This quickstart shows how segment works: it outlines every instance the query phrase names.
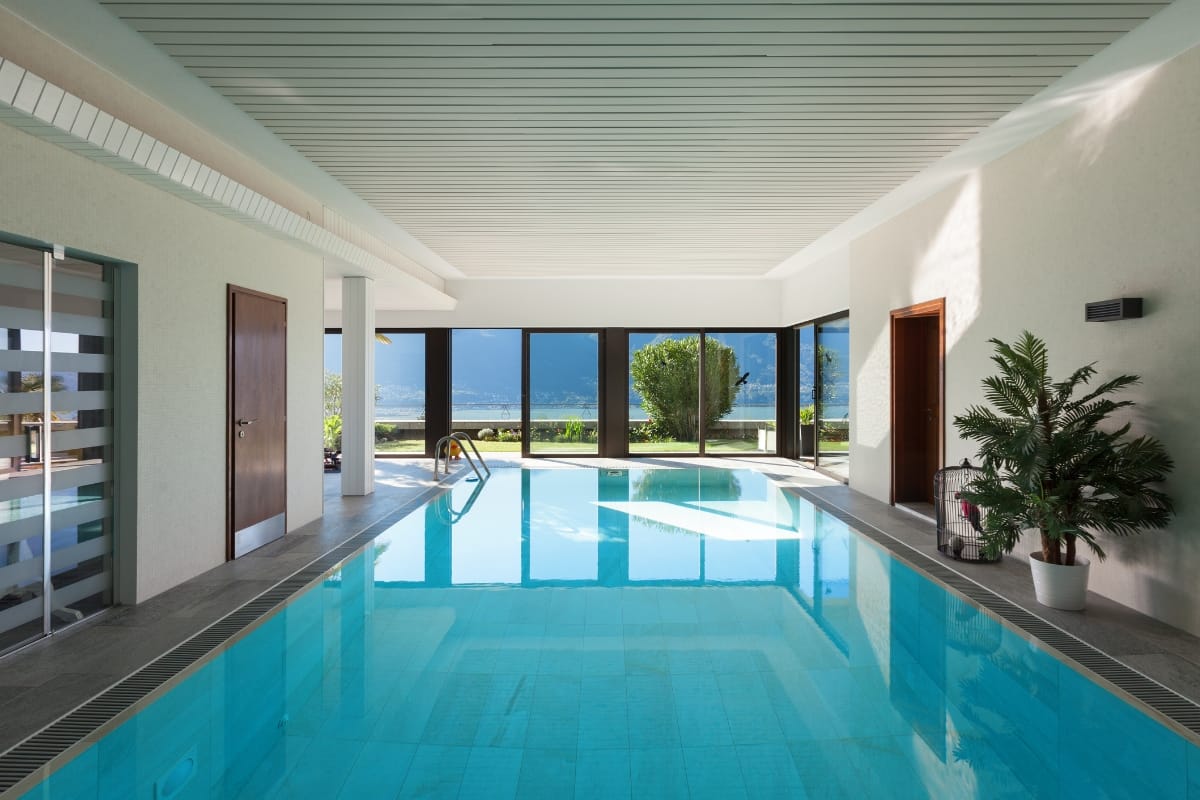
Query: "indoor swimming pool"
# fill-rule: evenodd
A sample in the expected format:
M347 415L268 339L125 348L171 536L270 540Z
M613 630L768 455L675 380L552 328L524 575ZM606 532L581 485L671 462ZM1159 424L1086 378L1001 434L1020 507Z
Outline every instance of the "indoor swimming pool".
M1072 666L893 557L885 549L761 471L713 468L501 468L483 483L464 481L393 523L363 549L20 796L28 798L654 798L1200 798L1200 749L1194 741L1102 687Z

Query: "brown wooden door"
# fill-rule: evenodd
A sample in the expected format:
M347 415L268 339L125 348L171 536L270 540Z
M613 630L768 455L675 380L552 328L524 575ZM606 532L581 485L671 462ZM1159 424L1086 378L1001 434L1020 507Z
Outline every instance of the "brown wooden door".
M228 450L228 527L227 558L236 558L284 534L286 523L286 300L230 285L228 299L228 385L229 389Z
M933 503L933 474L942 466L943 452L943 307L940 300L932 303L892 312L892 428L893 502Z

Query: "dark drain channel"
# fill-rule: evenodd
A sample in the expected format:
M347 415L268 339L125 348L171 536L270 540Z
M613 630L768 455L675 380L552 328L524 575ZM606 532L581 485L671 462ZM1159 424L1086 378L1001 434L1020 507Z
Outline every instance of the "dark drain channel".
M269 615L273 611L357 552L389 527L446 488L446 484L426 491L269 589L129 676L0 755L0 793L6 792L71 749L97 734L135 706L168 689L167 684L201 662L235 637Z
M905 545L893 537L828 502L817 493L803 489L792 489L802 496L911 565L992 613L1015 628L1032 636L1102 683L1139 702L1156 714L1192 734L1193 738L1200 737L1200 705L1148 678L1100 650L1055 626L952 569L933 556Z

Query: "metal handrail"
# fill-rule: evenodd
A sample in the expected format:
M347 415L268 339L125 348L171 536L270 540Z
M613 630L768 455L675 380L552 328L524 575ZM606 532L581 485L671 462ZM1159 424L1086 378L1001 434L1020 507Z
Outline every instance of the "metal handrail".
M451 440L459 442L461 451L481 482L491 475L490 469L480 454L474 442L468 434L460 432L455 432L440 438L435 448L434 463L434 475L435 481L439 476L439 460L444 446L446 446L446 453L444 461L445 467L444 475L449 475L449 463L450 457L448 445ZM460 446L465 443L469 445L475 456L474 460L465 447ZM486 472L486 476L480 471L479 466ZM478 466L475 459L478 459Z

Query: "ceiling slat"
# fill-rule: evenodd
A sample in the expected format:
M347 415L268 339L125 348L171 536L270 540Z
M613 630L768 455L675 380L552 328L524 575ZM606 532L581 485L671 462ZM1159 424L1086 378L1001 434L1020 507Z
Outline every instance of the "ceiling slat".
M320 0L101 0L104 5L228 99L472 277L567 275L759 276L959 145L1165 6L1163 2L883 0L760 3L620 0L615 2Z

